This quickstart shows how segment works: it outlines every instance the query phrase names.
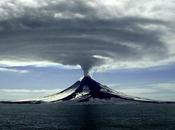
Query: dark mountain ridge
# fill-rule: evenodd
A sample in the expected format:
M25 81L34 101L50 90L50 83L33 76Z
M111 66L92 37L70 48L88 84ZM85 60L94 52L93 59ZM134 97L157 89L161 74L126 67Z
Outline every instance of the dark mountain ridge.
M123 103L127 102L133 103L133 102L137 103L141 102L154 103L175 103L175 102L171 102L157 101L149 99L137 97L129 96L120 92L113 90L106 86L99 83L93 79L89 76L83 76L85 77L81 80L76 82L70 87L58 93L53 94L39 99L32 100L14 101L16 102L8 101L4 101L0 103L20 103L18 104L27 103L33 103L37 104L37 103L62 102L81 102L96 101L97 103L102 101L116 103Z

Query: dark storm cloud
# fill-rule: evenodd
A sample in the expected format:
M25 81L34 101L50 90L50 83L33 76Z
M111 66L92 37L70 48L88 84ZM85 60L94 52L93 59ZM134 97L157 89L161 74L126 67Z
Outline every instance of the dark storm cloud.
M30 7L22 5L17 2L10 2L13 6L13 7L1 6L1 9L7 11L6 17L0 19L0 59L14 60L45 60L58 63L65 65L80 65L86 75L92 67L112 63L108 63L107 59L111 59L115 63L124 61L130 62L141 61L145 59L148 59L152 61L158 61L168 57L168 50L166 44L161 40L162 34L159 28L153 29L147 28L147 26L158 26L166 28L168 23L163 20L143 17L131 16L116 17L109 12L105 14L99 14L100 8L90 6L88 2L77 0L72 0L68 2L61 0L50 2L46 0L42 7L33 2ZM14 11L15 7L20 7L19 11Z

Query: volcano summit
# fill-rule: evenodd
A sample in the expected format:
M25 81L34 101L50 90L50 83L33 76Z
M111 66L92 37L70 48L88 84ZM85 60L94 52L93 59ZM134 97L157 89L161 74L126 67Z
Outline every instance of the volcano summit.
M123 102L129 102L133 101L146 102L155 102L155 101L147 99L143 99L138 97L132 97L119 92L113 90L106 86L99 83L93 79L89 76L85 76L82 80L78 81L75 83L70 87L58 93L47 96L41 99L41 101L48 102L66 102L64 101L78 102L97 101L106 101Z
M84 78L83 79L76 82L73 85L66 89L62 91L42 98L30 100L14 101L16 102L10 101L1 101L1 103L21 103L19 104L28 103L32 103L36 104L41 103L51 103L70 102L89 102L98 103L102 102L119 103L136 103L140 102L157 103L173 103L175 102L157 101L153 100L144 98L129 96L120 92L113 90L106 86L99 83L93 79L89 76L84 76Z

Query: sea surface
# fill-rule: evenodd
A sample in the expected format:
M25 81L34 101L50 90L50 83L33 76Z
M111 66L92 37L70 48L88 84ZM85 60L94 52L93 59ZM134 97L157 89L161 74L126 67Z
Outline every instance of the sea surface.
M175 130L175 104L149 104L151 103L145 104L146 103L140 104L58 104L0 104L0 130Z

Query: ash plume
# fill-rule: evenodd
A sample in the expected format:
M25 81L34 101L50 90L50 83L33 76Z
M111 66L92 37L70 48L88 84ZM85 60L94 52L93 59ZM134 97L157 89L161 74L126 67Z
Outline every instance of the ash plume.
M27 4L24 2L16 0L10 0L0 3L0 8L4 13L0 13L0 61L7 60L14 60L19 61L23 60L38 61L46 61L59 63L65 65L80 65L85 75L88 75L90 70L94 67L106 66L116 68L123 62L125 67L132 67L133 63L137 67L145 65L149 63L150 66L156 62L162 61L174 55L174 54L169 55L169 43L164 40L167 35L165 35L168 31L171 20L167 21L160 18L149 17L139 11L137 16L132 14L133 8L131 7L125 11L119 10L116 3L112 5L94 0L87 1L75 0L70 0L68 4L66 0L58 0L53 2L52 0L39 0L31 1ZM151 12L156 16L158 16L156 12ZM146 4L143 0L140 5ZM141 62L142 64L137 64L137 62ZM128 3L124 2L124 4L129 5ZM124 12L127 14L122 14Z

